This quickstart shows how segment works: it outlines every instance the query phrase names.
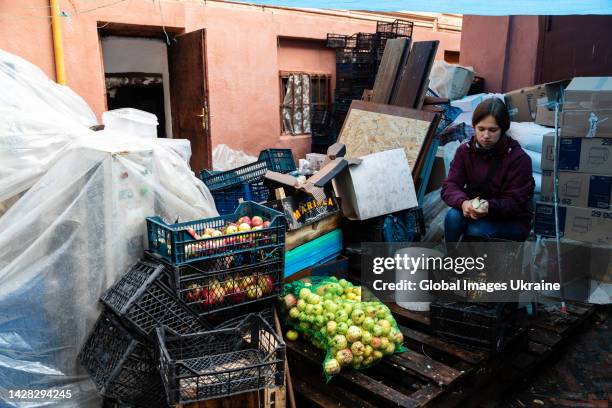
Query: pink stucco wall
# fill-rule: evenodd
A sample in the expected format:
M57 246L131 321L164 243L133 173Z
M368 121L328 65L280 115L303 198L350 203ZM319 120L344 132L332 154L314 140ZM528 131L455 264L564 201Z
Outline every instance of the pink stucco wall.
M301 156L310 149L310 137L281 136L279 113L279 96L278 71L293 64L305 64L328 69L331 65L330 53L317 52L317 62L308 61L308 51L294 50L292 61L278 52L279 37L286 37L324 40L327 33L375 32L376 22L362 19L218 2L161 1L161 14L159 3L148 0L135 0L97 9L98 4L89 0L60 0L60 8L73 16L63 21L63 38L68 85L84 98L100 118L106 107L103 64L97 25L106 22L169 27L186 32L206 28L206 39L211 131L213 146L220 143L254 154L266 147L289 147L294 149L296 158ZM0 28L0 47L23 57L41 67L50 77L54 77L53 53L50 20L45 18L49 11L47 0L24 0L19 2L4 2L2 8L3 15L38 15L38 18L24 18L4 21ZM442 58L445 50L459 50L460 33L434 32L428 29L416 28L413 35L413 41L436 39L441 40L438 58Z
M463 19L461 42L460 65L473 66L477 75L485 78L485 87L487 92L503 92L532 85L535 81L538 52L539 16L502 16L498 17L465 15Z
M485 78L485 86L487 91L492 92L497 92L501 91L503 84L503 68L505 65L507 42L507 36L510 17L506 16L494 17L470 16L464 16L462 27L460 61L461 65L473 67L477 76Z

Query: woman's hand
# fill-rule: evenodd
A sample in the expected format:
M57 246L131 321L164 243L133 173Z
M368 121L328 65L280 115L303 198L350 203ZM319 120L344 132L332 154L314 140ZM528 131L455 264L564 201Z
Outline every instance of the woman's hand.
M469 218L475 220L485 217L488 213L488 203L478 209L478 210L474 208L472 204L472 200L466 200L462 203L461 207L463 212L464 217Z

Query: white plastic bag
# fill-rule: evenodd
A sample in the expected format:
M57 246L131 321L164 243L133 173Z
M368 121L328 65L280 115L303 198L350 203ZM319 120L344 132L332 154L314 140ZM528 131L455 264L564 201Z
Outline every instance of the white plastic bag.
M523 149L527 149L536 152L541 153L542 149L542 143L544 135L551 132L551 128L545 127L532 122L511 122L510 128L507 133L511 137L519 143Z

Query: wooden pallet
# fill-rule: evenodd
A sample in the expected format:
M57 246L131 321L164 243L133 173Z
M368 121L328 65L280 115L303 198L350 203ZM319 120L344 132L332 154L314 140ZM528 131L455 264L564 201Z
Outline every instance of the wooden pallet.
M536 320L523 321L506 349L495 355L482 351L471 350L448 342L433 335L427 313L410 312L395 305L389 305L404 336L408 351L382 360L377 366L359 371L346 370L326 384L322 374L323 352L302 341L288 342L288 354L298 406L311 407L382 407L391 406L410 407L433 406L474 406L498 398L500 394L530 375L550 357L556 354L585 323L590 320L595 308L591 306L573 303L569 308L570 316L565 322L552 325L546 322L545 314Z

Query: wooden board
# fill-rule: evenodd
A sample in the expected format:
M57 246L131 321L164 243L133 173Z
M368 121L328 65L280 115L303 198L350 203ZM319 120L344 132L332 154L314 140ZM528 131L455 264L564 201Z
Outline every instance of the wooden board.
M422 101L427 89L429 75L433 64L439 43L439 41L425 41L421 42L415 42L412 47L405 66L399 76L399 84L396 92L390 104L415 109L420 109L422 105Z
M410 39L404 38L386 40L384 52L377 74L372 92L371 101L378 103L387 104L391 101L391 97L400 71L401 64L404 63L410 48Z
M422 152L422 146L427 143L434 135L439 116L435 113L369 102L353 100L339 136L339 142L346 145L346 157L358 157L393 149L404 148L414 180L415 175L414 166Z
M290 231L286 233L285 248L287 251L295 248L307 242L309 242L335 229L339 228L342 217L339 212L335 214L319 221L296 230Z

